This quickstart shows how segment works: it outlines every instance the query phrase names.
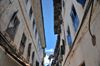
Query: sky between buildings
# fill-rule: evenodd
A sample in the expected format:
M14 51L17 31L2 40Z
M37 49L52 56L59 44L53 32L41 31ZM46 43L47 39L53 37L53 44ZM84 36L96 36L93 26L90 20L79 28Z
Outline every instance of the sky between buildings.
M45 50L46 52L46 56L44 60L45 61L44 65L45 63L45 66L47 66L48 62L49 62L48 59L49 54L53 53L54 51L54 50L56 43L57 35L54 35L54 11L53 4L53 0L42 0L42 9L43 7L42 11L43 10L44 24L45 33L46 41L46 46L47 46Z

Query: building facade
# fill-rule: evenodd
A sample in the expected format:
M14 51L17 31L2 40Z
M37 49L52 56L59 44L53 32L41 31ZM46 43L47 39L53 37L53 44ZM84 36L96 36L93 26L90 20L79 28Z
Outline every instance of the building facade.
M42 5L41 0L0 0L0 66L44 66L44 62L45 50L44 50L46 46L45 38L44 27L43 16L42 9Z
M63 42L61 46L60 43L60 35L57 36L56 45L54 51L54 59L52 61L51 66L62 66L63 56L65 53L65 46ZM64 42L64 40L61 41Z
M49 66L52 66L52 63L54 59L54 55L52 54L50 54L48 60L49 58Z
M54 4L54 33L59 35L60 37L60 43L59 41L60 45L60 50L59 52L62 57L63 55L63 59L58 59L58 61L62 62L58 65L63 66L100 66L100 43L99 45L100 41L99 42L100 38L100 29L99 31L100 27L99 25L100 23L100 1L98 0L53 0ZM55 65L57 66L57 61L55 58L54 62L55 60ZM62 51L63 49L64 51L64 52Z

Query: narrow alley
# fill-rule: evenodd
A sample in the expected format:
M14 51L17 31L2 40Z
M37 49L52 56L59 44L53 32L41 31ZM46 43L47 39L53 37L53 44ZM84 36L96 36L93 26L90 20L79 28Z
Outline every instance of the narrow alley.
M0 66L100 66L100 41L100 20L100 0L0 0Z

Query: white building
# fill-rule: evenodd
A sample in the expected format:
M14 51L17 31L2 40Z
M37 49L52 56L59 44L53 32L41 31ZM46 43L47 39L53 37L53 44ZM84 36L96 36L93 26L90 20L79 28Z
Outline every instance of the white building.
M62 55L60 56L63 56L63 60L59 59L58 60L62 63L58 63L59 65L61 64L61 66L100 66L100 43L99 45L100 41L99 42L100 38L100 29L99 31L100 27L99 25L100 23L100 1L98 0L53 0L54 2L54 31L56 35L57 33L60 37L60 46L64 45L62 48L60 47L60 49L65 48L66 49L63 49L65 53ZM63 51L58 51L61 52Z
M28 65L35 66L43 66L44 61L44 57L45 53L44 50L46 46L45 38L44 27L43 16L42 9L42 5L41 0L0 0L0 66L24 66L28 64Z

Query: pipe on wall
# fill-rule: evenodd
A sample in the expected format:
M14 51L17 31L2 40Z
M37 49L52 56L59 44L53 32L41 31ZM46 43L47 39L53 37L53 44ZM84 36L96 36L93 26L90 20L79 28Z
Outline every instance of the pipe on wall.
M79 33L81 29L85 19L89 10L91 5L94 0L89 0L88 5L86 7L83 17L81 24L78 31L77 32L77 33L74 40L72 44L72 46L64 62L63 66L64 66L66 61L72 50L76 40Z

